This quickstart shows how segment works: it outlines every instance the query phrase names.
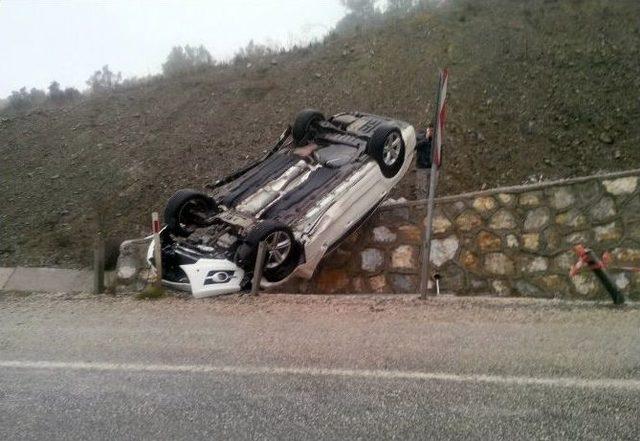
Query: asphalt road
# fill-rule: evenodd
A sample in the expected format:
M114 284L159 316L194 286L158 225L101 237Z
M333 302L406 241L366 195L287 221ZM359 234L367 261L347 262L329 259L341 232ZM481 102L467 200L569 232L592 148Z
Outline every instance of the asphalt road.
M636 305L617 310L606 305L507 300L437 299L423 303L403 296L390 300L380 298L265 296L255 299L230 298L200 301L170 298L148 303L125 298L77 296L1 295L0 300L0 440L53 439L446 439L640 439L640 308Z

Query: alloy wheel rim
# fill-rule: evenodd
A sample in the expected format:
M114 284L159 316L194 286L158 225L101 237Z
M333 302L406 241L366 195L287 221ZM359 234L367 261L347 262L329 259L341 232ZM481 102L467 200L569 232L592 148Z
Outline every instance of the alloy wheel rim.
M290 253L292 245L291 239L287 233L283 231L277 231L268 235L265 239L267 250L266 268L274 268L282 264L288 257Z
M391 166L397 161L400 155L402 145L402 141L400 137L397 133L391 133L387 138L384 145L383 150L383 160L386 165Z

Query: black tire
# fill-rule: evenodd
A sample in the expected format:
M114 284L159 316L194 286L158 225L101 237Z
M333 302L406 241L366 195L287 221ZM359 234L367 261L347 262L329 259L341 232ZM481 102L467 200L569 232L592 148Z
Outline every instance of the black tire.
M376 160L383 175L387 178L391 178L397 175L404 163L405 157L405 144L399 129L392 125L384 125L377 128L369 140L367 147L367 154ZM393 139L399 140L399 146L390 157L388 156L384 146Z
M312 136L314 124L325 120L324 115L319 111L311 109L307 109L300 112L297 116L294 123L292 131L293 140L297 146L302 146L307 144Z
M298 265L301 251L301 247L296 241L290 228L284 224L274 221L263 221L255 226L248 234L243 244L240 245L236 253L236 263L246 271L253 271L256 262L258 246L261 241L279 237L288 239L290 245L286 255L281 261L276 263L277 260L268 249L264 264L263 275L269 282L278 282L289 276ZM271 263L268 261L273 258Z
M211 216L218 212L218 207L214 200L206 194L190 189L183 189L176 192L168 201L164 213L164 220L170 232L178 236L188 237L196 228L207 226L201 217L193 215L196 212Z

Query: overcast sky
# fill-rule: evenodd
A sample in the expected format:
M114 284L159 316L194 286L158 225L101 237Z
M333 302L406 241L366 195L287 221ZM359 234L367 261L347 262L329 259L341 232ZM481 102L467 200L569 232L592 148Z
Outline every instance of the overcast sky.
M337 0L78 0L0 0L0 97L4 97L23 86L45 89L52 80L57 80L64 87L73 86L84 90L86 79L96 70L107 63L114 72L121 71L124 77L137 76L158 73L171 48L176 45L204 45L216 59L229 58L238 48L246 45L250 39L263 43L271 41L286 45L324 35L346 12Z

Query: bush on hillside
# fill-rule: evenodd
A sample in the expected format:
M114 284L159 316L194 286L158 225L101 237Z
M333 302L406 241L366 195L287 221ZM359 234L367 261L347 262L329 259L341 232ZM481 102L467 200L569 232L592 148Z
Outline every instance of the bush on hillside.
M194 47L188 45L184 46L174 46L167 58L166 62L162 65L163 75L170 76L195 70L202 67L213 65L214 61L210 53L204 46Z
M60 88L60 84L56 81L53 81L48 88L48 101L55 105L61 105L79 100L81 97L81 93L76 89L71 87L64 89L64 90Z
M64 98L63 103L69 103L77 101L81 99L82 95L80 91L75 88L71 87L69 87L64 89Z
M149 75L148 76L140 77L135 76L124 79L118 88L125 89L129 89L148 84L159 76Z
M18 112L31 110L37 107L50 104L56 106L78 101L82 96L80 92L74 88L61 89L58 81L53 81L48 88L48 93L40 89L32 88L28 93L25 86L18 91L13 91L11 95L6 99L0 99L0 111L9 112Z
M251 39L247 46L238 50L233 60L235 64L242 62L249 61L253 62L263 58L269 57L281 52L283 50L274 44L272 45L267 45L256 43Z
M27 110L42 104L46 101L47 97L46 93L42 90L33 88L27 93L26 87L22 87L19 91L13 91L7 100L6 110L19 112Z
M391 17L402 17L443 4L443 0L388 0L381 2L374 0L341 0L341 2L347 10L347 14L339 21L335 28L335 32L338 34L355 31L359 31L384 24L387 19Z
M86 82L92 93L101 93L110 91L116 88L122 81L122 75L119 71L117 74L111 71L108 65L104 65L101 70L96 70L94 73Z

